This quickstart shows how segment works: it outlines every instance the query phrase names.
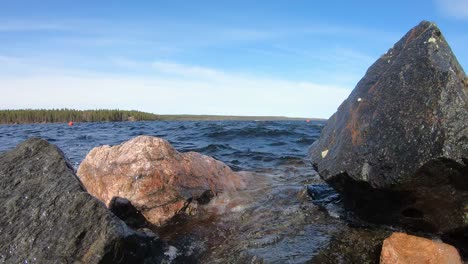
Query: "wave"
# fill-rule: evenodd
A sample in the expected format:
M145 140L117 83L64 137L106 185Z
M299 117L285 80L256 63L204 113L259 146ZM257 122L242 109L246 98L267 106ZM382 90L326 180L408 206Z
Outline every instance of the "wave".
M238 151L230 146L229 144L210 144L202 147L196 148L195 148L190 151L193 151L203 153L210 153L228 151L226 150L233 151Z
M314 137L300 137L299 139L295 140L296 143L305 144L305 145L309 145L316 141L318 139Z
M215 131L211 131L206 134L207 137L221 139L244 137L286 137L295 135L295 133L288 130L276 129L270 129L261 127L263 128L256 128L234 129L229 130L225 129L220 129Z

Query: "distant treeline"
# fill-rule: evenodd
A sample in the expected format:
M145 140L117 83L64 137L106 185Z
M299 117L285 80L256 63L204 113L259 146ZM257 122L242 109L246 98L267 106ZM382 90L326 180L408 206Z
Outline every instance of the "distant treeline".
M22 110L0 110L0 124L14 124L37 123L45 123L68 122L72 121L75 122L106 122L129 121L145 121L160 120L159 116L154 114L137 111L111 110L85 110L63 109L55 109L49 110L41 109L39 110L26 109Z
M210 115L160 115L138 111L114 110L85 110L63 109L54 109L50 110L42 109L37 110L33 109L24 109L22 110L0 110L0 124L16 124L39 123L80 122L108 122L131 121L154 121L158 120L165 121L220 121L225 120L248 121L252 121L307 120L320 121L324 119L310 118L293 118L277 116L232 116Z

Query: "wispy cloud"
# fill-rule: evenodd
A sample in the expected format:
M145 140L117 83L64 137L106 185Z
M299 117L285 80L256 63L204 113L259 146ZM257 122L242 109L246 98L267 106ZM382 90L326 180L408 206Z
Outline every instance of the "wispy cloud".
M468 1L466 0L435 0L436 4L442 13L446 15L447 16L458 19L468 19Z
M186 78L208 79L211 80L219 80L227 77L227 74L221 71L206 67L202 67L198 66L188 65L166 61L156 61L152 63L152 68L159 72L177 75L177 77Z
M120 75L101 73L97 74L79 73L75 70L57 69L53 71L41 72L16 77L12 75L2 76L0 83L3 95L0 99L0 107L5 108L69 107L78 108L109 108L138 109L157 113L174 114L190 113L195 114L265 115L307 116L328 118L349 93L349 90L334 86L264 77L222 71L217 69L166 61L150 63L155 75L144 76ZM24 68L37 67L34 62ZM148 64L137 64L141 66Z
M114 57L110 58L110 63L118 67L132 69L136 69L142 67L142 63L140 62L123 57Z
M61 31L69 29L64 25L59 23L39 21L21 20L0 20L0 32L7 32L30 31Z
M303 49L291 47L284 45L275 45L273 50L267 51L277 55L282 53L285 58L291 57L302 58L308 61L308 63L302 67L303 74L309 76L314 79L315 82L323 84L332 83L335 85L349 88L349 89L353 88L362 76L364 76L366 70L370 65L377 60L379 55L372 56L366 53L356 50L339 46L316 49ZM382 49L382 55L384 52Z
M107 21L94 18L85 20L69 18L70 19L43 19L35 20L25 19L21 20L15 19L0 19L0 32L31 31L53 31L70 33L69 40L75 42L91 43L90 37L96 37L96 45L109 44L113 40L132 42L149 42L169 40L173 43L177 43L183 46L188 41L179 41L190 39L189 45L209 45L230 42L252 42L276 39L312 36L353 36L363 38L394 39L394 33L365 27L314 22L307 24L291 24L287 26L272 23L261 26L251 26L235 27L223 25L198 23L158 19L149 24L142 21ZM71 33L80 33L79 37ZM166 26L152 26L156 24ZM464 1L462 0L448 0L452 1Z
M358 38L381 39L390 35L358 27L321 25L283 26L266 25L262 27L232 27L224 25L210 25L166 23L156 23L164 26L150 27L146 25L122 21L111 24L97 20L84 21L69 20L65 21L22 21L0 26L0 31L11 31L46 30L57 31L58 34L24 34L25 38L32 37L27 43L40 43L32 48L21 39L13 54L22 54L20 58L0 49L6 56L0 58L0 86L4 95L0 98L0 108L37 107L112 108L137 109L158 113L226 114L243 115L273 115L329 117L346 97L365 69L374 59L365 53L347 47L331 46L314 40L323 40L322 36L334 36L348 38ZM277 74L260 69L251 63L260 58L258 67L275 68ZM264 53L264 57L248 58L250 50ZM230 61L230 70L223 69L217 59ZM181 62L182 58L196 63ZM16 46L12 37L11 47Z

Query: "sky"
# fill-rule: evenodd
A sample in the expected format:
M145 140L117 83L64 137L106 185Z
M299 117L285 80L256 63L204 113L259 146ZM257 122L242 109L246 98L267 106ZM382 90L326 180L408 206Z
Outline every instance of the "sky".
M100 1L0 0L0 109L41 108L109 109L139 110L160 114L203 114L280 116L329 118L364 75L368 67L383 54L409 30L423 20L436 21L462 66L468 68L468 0L360 1L310 1L306 0L232 1L221 0L213 1L158 1Z

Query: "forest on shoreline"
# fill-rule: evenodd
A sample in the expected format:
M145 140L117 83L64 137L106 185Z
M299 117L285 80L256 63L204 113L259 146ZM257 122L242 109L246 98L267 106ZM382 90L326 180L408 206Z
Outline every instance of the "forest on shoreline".
M0 124L19 124L42 123L54 123L81 122L110 122L133 121L174 121L222 121L226 120L239 121L266 121L295 120L325 120L314 118L293 118L278 116L233 116L211 115L161 115L133 110L120 110L116 109L112 110L101 109L95 110L56 109L20 109L18 110L0 110Z
M40 109L36 110L30 109L22 109L20 110L0 110L0 124L16 124L39 123L43 123L78 122L107 122L130 121L148 121L159 120L158 115L132 110L133 111L115 110L106 110L102 109L98 110L85 110L63 109L50 109L52 110Z

